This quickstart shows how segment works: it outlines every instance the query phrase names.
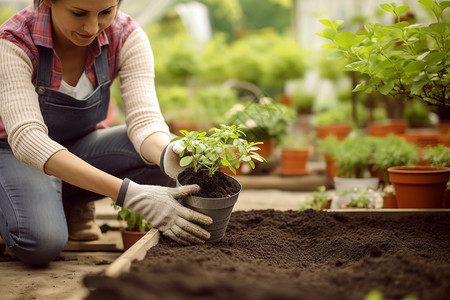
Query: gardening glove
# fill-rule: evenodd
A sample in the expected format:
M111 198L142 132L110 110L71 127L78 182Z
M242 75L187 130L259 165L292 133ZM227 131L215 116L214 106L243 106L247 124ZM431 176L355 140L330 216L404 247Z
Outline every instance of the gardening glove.
M168 144L161 154L160 163L160 167L163 172L171 178L176 179L177 175L182 172L186 168L180 166L180 158L179 154L183 151L184 147L181 145L181 141L176 141Z
M151 225L159 230L166 236L183 245L203 244L206 240L210 238L210 233L196 224L208 225L212 224L212 218L182 206L176 199L187 196L198 191L199 185L191 185L181 186L174 188L152 185L140 185L127 178L124 179L120 189L116 204L124 207L142 215L151 223Z

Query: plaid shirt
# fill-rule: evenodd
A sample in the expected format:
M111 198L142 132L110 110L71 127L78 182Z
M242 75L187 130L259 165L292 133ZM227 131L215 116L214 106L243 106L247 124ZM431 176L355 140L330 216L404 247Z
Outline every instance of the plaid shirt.
M50 8L45 5L41 5L39 11L35 11L32 5L19 12L3 24L0 28L0 38L9 40L22 49L29 57L33 65L33 71L32 82L36 85L37 72L39 59L38 51L36 46L42 46L50 48L54 48L52 37L52 28L51 23ZM88 46L88 56L85 66L86 74L96 88L97 84L95 75L94 58L100 54L102 45L108 49L108 59L110 80L113 81L118 75L118 64L119 54L123 44L129 36L138 25L130 16L118 11L117 15L114 21L111 25L99 34L92 44ZM51 76L51 89L59 89L62 78L62 64L55 54L53 57L53 68Z

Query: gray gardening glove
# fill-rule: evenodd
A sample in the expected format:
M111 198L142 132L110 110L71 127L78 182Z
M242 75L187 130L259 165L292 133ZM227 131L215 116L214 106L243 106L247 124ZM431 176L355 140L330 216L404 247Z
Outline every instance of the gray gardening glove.
M179 154L183 151L184 147L181 144L180 140L173 142L169 143L163 151L161 155L160 163L160 167L163 172L171 178L176 179L177 175L182 172L185 168L180 166L180 158Z
M182 206L176 199L189 195L198 191L199 185L189 185L173 188L151 185L140 185L126 178L123 182L117 199L116 204L122 206L142 215L156 228L161 231L164 235L183 245L203 244L206 240L210 238L210 233L196 224L208 225L212 224L212 218Z

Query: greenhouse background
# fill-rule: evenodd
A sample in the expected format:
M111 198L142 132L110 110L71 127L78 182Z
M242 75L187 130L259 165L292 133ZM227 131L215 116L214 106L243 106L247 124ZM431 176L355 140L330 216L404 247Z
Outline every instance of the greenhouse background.
M121 9L135 18L147 32L155 54L157 91L161 107L169 123L181 118L186 121L202 119L201 127L227 121L226 112L247 92L247 98L265 96L278 103L288 96L294 108L310 110L316 114L307 121L314 124L322 119L318 114L331 110L347 111L351 101L361 107L358 121L354 112L353 120L360 126L364 126L369 118L402 117L405 107L397 103L388 110L386 104L390 99L379 100L379 95L352 94L351 90L358 79L343 71L342 62L327 60L329 50L320 48L327 41L316 34L325 28L319 19L344 20L346 29L355 30L366 21L381 21L387 24L394 22L392 16L382 12L379 6L382 1L370 0L365 1L351 0L340 1L326 0L269 0L265 1L247 0L220 1L210 0L202 1L126 0L121 3ZM32 1L15 1L1 0L2 22L12 13L28 5ZM397 0L397 5L406 4L419 13L413 16L423 23L431 20L430 15L421 10L417 10L417 1ZM120 94L117 81L113 90L114 99L113 106L117 108L113 123L122 123ZM381 108L376 112L365 113L366 107L375 108ZM349 119L347 113L340 118Z

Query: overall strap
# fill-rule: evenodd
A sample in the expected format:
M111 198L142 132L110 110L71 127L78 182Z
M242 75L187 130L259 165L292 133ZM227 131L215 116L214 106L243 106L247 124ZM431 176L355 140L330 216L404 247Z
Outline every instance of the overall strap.
M43 87L49 87L50 85L50 81L52 72L52 68L53 50L50 48L43 47L38 45L39 59L37 78L36 85L38 87L42 86Z
M105 45L102 49L101 54L95 58L95 62L94 62L97 80L99 86L100 86L110 81L108 63L107 53L107 49Z

